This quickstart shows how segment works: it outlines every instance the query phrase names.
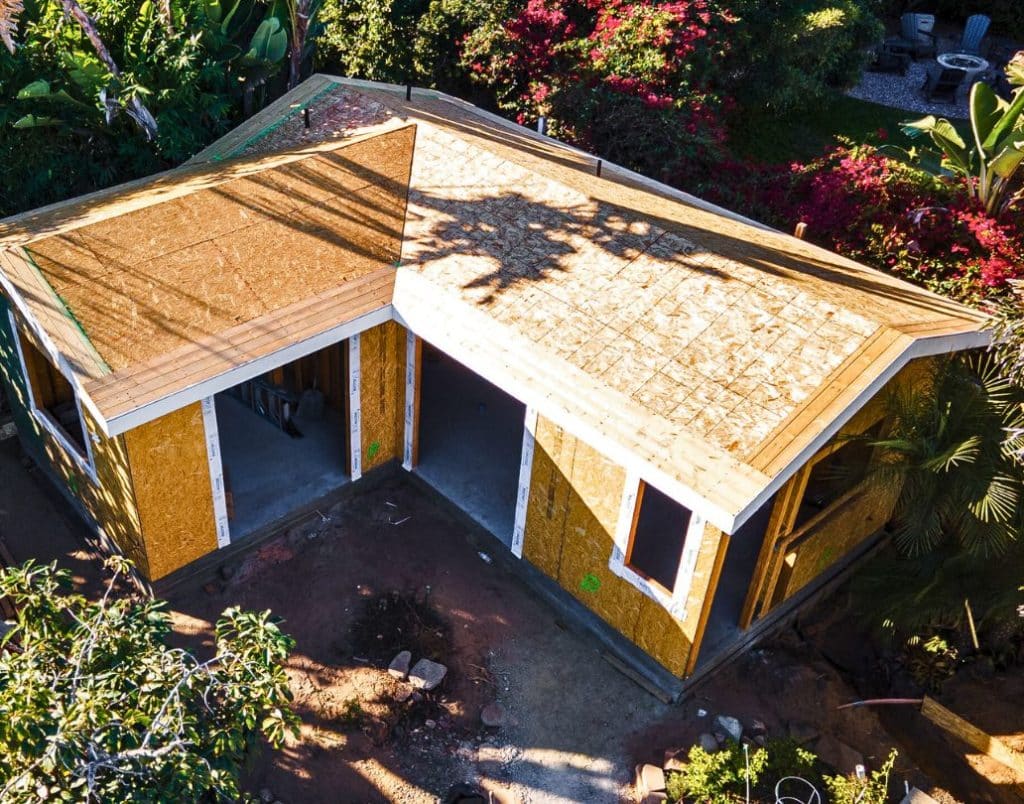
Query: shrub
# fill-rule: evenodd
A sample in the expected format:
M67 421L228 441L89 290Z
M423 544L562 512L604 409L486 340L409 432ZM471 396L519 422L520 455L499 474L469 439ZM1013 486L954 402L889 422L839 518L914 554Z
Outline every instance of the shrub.
M886 804L889 800L888 791L889 777L894 766L898 751L893 749L884 765L865 779L859 779L855 776L825 776L824 783L830 804Z
M959 183L932 175L884 155L873 146L843 146L806 165L794 165L788 189L788 227L800 220L808 224L808 237L824 246L955 299L976 305L1008 296L1012 281L1024 275L1024 215L1017 210L999 222L968 199Z
M763 747L749 752L749 769L742 745L731 743L718 752L709 753L699 746L691 747L688 756L688 764L682 772L669 775L666 791L671 801L695 800L707 804L732 804L745 794L748 772L752 788L757 783L768 762L768 753Z
M524 124L545 115L551 134L638 169L664 176L679 164L695 160L709 162L719 157L724 135L719 113L724 102L714 89L714 80L734 17L705 0L666 2L626 2L622 0L529 0L510 14L472 32L463 43L463 61L477 82L493 91L498 106Z
M825 788L836 791L840 798L827 800L843 803L859 801L855 796L864 794L863 802L885 802L885 798L872 798L880 788L884 793L895 756L894 750L885 766L865 781L838 776L825 776L823 765L816 755L788 738L770 739L763 748L749 747L749 764L742 745L730 742L718 752L710 753L698 746L692 747L688 755L688 763L684 770L669 774L665 784L669 801L702 804L736 804L747 801L749 775L750 802L776 802L776 787L783 778L794 777L804 780L819 791ZM780 795L806 795L811 791L804 785L795 781L779 790ZM852 798L846 796L850 791L856 791Z
M737 0L733 7L739 19L737 30L739 40L732 52L736 62L730 71L732 79L727 89L738 99L740 109L783 113L806 109L826 96L830 88L845 88L858 80L865 62L867 47L882 38L883 27L864 0L804 0L795 3L776 0Z

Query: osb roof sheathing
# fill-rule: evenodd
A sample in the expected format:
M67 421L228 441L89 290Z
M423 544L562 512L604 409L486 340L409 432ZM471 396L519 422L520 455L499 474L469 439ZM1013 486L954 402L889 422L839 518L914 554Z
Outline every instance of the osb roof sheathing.
M322 147L318 143L354 140L413 122L416 134L398 282L411 271L468 313L450 318L449 327L483 343L468 323L485 314L498 343L525 343L552 377L577 377L601 402L578 400L578 413L668 474L695 483L703 495L742 476L741 489L718 491L726 508L743 507L916 340L979 332L983 317L930 293L605 163L597 177L598 160L436 93L416 91L407 102L404 89L316 76L195 157L185 171L208 170L226 157ZM217 187L220 218L192 217L215 233L191 243L189 226L155 233L149 242L123 233L152 226L144 210L134 226L105 221L28 247L43 272L95 340L98 327L118 331L144 298L152 320L144 343L119 348L110 335L96 348L119 365L168 353L233 323L240 282L253 305L290 299L288 278L263 277L272 267L247 238L230 236L240 217L275 237L294 231L301 265L326 243L328 232L355 238L365 219L357 208L349 218L315 216L323 199L308 197L307 177L292 168L289 215L280 216L280 178L266 170L248 177L233 195ZM158 280L200 262L212 264L225 252L233 255L238 273L205 279L198 287L215 305L182 303L188 313L165 327L159 314L166 290ZM83 277L108 298L76 295L76 281ZM86 249L71 277L60 266L73 249ZM702 461L723 467L714 483L700 479ZM102 250L100 264L131 266L112 277L88 258ZM371 191L354 177L342 183L348 193ZM309 269L316 288L339 278ZM391 163L384 154L366 162L381 171ZM192 196L176 200L185 221ZM608 410L628 421L610 427ZM145 258L152 251L162 263L159 270ZM300 226L284 224L282 217L303 221Z
M260 138L244 140L248 153L352 134L396 118L419 126L402 264L539 344L544 351L570 362L646 409L736 455L747 459L845 364L888 332L916 337L978 331L984 319L964 307L802 241L719 212L705 204L653 191L628 173L606 164L598 178L595 159L433 93L418 93L408 102L403 90L319 79L309 109L313 127L305 129L298 114Z
M24 245L27 254L88 335L102 359L116 372L266 315L395 262L404 217L406 179L414 129L408 128L321 153L179 196L88 222Z

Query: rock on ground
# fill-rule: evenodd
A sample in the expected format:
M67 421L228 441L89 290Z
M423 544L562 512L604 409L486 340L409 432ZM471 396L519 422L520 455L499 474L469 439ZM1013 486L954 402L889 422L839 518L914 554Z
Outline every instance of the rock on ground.
M403 650L394 657L388 667L388 672L391 676L403 681L408 676L412 657L411 652L407 650Z
M409 672L409 680L412 685L423 690L429 691L438 687L447 673L447 666L427 659L419 659Z

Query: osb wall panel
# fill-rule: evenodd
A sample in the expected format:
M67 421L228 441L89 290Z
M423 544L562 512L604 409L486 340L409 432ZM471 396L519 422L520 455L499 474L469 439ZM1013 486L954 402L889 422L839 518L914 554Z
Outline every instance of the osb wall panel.
M105 533L136 566L143 575L148 576L149 565L141 533L141 527L129 467L128 457L124 437L109 438L103 435L89 413L85 411L86 425L93 443L92 447L99 488L88 485L93 491L93 500L90 509Z
M836 564L866 539L880 530L891 515L896 498L895 490L876 487L869 488L826 519L798 544L790 561L791 570L787 573L789 577L780 585L783 589L780 599L787 599L824 571Z
M635 643L642 649L675 674L680 676L684 674L693 639L688 634L684 624L676 620L660 605L654 600L642 595L640 610L635 630Z
M662 607L646 596L642 596L643 603L635 632L635 643L677 675L684 675L697 634L702 610L707 596L713 595L715 590L709 588L713 577L717 553L722 534L714 527L706 524L692 579L683 621L676 620Z
M570 487L569 482L558 468L565 446L565 433L546 419L539 416L535 433L536 438L531 473L531 486L528 502L523 551L524 558L553 579L558 579L566 508Z
M389 321L363 332L360 337L360 345L362 472L366 472L375 467L402 457L404 440L404 418L406 330L395 322Z
M630 584L613 574L608 567L614 544L613 539L626 478L624 470L575 437L540 416L537 424L523 557L553 579L596 614L675 673L683 674L690 644L682 627L660 606ZM711 546L712 564L715 546Z
M26 378L22 377L13 332L10 328L6 300L0 295L0 369L22 444L37 463L48 469L99 527L106 536L145 573L148 567L142 541L123 439L105 437L88 412L83 413L91 443L99 486L77 464L31 414Z
M125 438L143 538L148 559L148 579L155 580L217 548L212 495L201 405L195 403L126 433Z

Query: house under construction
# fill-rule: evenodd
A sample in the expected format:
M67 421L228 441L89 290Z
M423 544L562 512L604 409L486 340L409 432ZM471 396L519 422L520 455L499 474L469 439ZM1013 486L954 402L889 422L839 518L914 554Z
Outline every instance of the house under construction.
M558 588L679 679L758 619L813 586L871 542L891 514L893 499L864 481L865 443L845 436L884 428L883 396L894 384L915 382L931 358L986 344L983 317L957 304L580 152L436 92L317 75L178 169L0 222L0 363L23 443L100 534L153 581L269 527L366 474L398 467L418 474Z

